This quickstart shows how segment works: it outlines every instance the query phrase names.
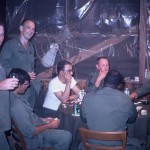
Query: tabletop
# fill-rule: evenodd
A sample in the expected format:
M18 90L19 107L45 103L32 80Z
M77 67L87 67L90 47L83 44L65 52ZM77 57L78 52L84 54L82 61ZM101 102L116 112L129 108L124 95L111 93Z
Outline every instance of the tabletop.
M135 122L131 124L126 125L128 126L127 129L127 133L129 138L135 138L139 139L142 143L146 143L147 141L148 135L150 131L149 132L150 122L150 106L149 102L147 103L144 102L140 100L139 100L135 102L135 106L139 109L138 112L138 116ZM59 108L65 113L70 114L72 114L74 117L74 108L73 104L65 104L65 109L63 105ZM146 110L147 114L141 114L142 110ZM76 118L80 120L80 117L79 116L75 116Z
M127 128L128 137L132 138L136 138L140 140L141 142L146 143L147 141L148 136L150 131L149 132L150 122L150 104L147 100L147 103L145 100L139 99L141 100L136 100L134 103L138 112L138 116L135 122L131 124L128 124L128 130Z

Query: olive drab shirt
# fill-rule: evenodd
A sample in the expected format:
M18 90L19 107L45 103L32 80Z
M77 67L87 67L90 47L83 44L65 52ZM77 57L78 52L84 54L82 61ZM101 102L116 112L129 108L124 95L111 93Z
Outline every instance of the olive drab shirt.
M95 86L95 82L99 74L99 73L96 69L96 71L89 73L87 79L87 86L86 91L87 93L92 92L96 92L98 90L103 88L104 84L104 79L102 79L100 84L98 88Z
M0 56L1 63L5 70L7 75L8 75L12 68L19 68L23 69L28 72L34 72L34 62L35 64L34 50L33 46L29 43L27 48L25 49L19 38L15 38L15 39L10 40L6 42L2 49Z
M10 108L9 110L10 104L9 95L9 91L4 90L0 90L0 132L9 130L11 126L10 115ZM4 70L1 65L0 63L0 80L4 80L6 75Z
M0 60L4 69L5 69L7 76L11 70L11 69L16 68L20 68L28 72L34 72L35 70L35 66L34 68L35 62L35 54L34 49L30 42L28 44L27 48L24 48L24 47L19 38L19 37L10 40L6 42L2 49L1 53L0 54ZM34 106L36 96L34 95L39 94L39 93L41 89L41 83L39 79L37 78L31 82L31 86L25 94L28 98L30 104L31 104L33 108ZM34 93L36 94L33 94Z

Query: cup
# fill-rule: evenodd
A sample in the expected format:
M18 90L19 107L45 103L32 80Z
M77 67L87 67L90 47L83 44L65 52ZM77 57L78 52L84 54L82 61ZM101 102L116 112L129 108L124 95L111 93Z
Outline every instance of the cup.
M74 113L72 113L76 116L79 116L80 114L80 108L79 103L75 103L77 104L74 104Z
M139 77L134 77L135 82L136 81L139 81Z
M147 115L147 110L141 110L141 115Z

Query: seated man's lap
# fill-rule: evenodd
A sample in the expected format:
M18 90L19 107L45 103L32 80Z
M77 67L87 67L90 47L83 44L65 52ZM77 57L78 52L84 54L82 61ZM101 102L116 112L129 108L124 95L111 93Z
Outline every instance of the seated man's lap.
M71 133L68 132L63 130L53 129L48 129L44 131L37 135L30 138L26 138L27 146L28 149L46 148L52 148L52 147L56 149L58 149L60 147L66 147L66 149L69 145L70 146L72 140L72 136Z

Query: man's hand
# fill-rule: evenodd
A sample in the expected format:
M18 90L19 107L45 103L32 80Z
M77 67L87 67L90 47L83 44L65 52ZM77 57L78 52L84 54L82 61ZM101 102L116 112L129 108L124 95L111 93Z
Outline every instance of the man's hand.
M69 83L71 83L72 75L70 73L66 72L65 75L66 84Z
M54 118L48 117L44 118L40 118L42 119L44 123L48 123Z
M19 80L15 78L8 78L10 79L1 80L0 83L0 90L12 90L16 87L18 86L18 82Z
M60 124L60 119L53 118L51 119L50 117L50 121L44 123L44 124L36 126L35 130L33 135L36 135L47 129L58 128L58 127ZM41 119L43 120L42 117Z
M102 71L104 72L99 72L99 74L95 82L95 86L98 87L99 87L102 79L105 78L105 77L108 72L109 71Z
M109 71L102 71L104 72L99 72L99 75L98 77L101 81L104 77L105 79L105 77L108 72Z
M139 95L135 92L132 92L130 95L130 97L132 100L137 98L138 96Z
M30 77L31 81L35 79L36 78L36 74L33 72L28 72L28 73Z
M52 120L51 118L51 121L47 123L50 129L51 128L58 128L60 124L60 119L53 118Z

